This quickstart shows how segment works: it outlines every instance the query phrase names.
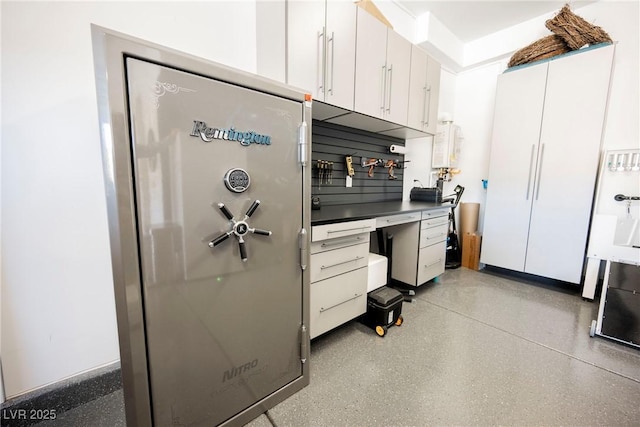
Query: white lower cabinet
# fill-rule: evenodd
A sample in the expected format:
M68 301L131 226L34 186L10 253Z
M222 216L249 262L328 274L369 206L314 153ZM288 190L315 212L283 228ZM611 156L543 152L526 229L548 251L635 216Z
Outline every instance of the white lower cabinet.
M312 236L310 268L311 283L310 300L310 337L314 338L366 312L368 264L370 232L375 230L375 220L352 221L312 227Z
M364 267L324 280L311 283L310 302L310 337L314 338L366 312L366 300L367 296L366 285L368 269Z
M446 259L446 237L448 229L448 209L423 212L422 221L387 228L388 233L393 234L393 244L391 278L412 286L419 286L438 276L444 272Z

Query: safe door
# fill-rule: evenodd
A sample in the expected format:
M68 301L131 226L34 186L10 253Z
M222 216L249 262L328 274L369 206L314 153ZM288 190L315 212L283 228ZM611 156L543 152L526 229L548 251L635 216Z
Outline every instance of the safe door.
M303 275L301 267L300 233L303 228L303 176L298 154L298 129L303 119L303 103L141 59L126 56L124 60L131 140L132 178L139 254L150 399L153 424L161 426L209 426L223 423L302 376L301 347L303 343Z

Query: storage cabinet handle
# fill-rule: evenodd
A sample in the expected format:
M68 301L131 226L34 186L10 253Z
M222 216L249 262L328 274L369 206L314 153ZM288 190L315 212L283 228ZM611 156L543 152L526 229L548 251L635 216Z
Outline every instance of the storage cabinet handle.
M535 199L537 202L539 195L541 183L541 177L543 164L544 152L545 144L542 144L541 152L540 157L540 167L539 165L537 184L536 195Z
M443 232L440 233L436 235L426 236L426 239L429 240L435 238L440 237L445 235L445 233L441 233Z
M326 49L325 27L322 27L322 31L318 35L318 61L317 74L319 85L318 90L319 88L320 93L324 93L324 82L326 62L325 47Z
M355 239L347 240L342 240L338 242L328 243L322 243L321 247L325 248L328 247L336 246L345 244L356 243L360 243L357 241L363 240L363 238L361 237L356 237Z
M439 259L433 263L425 265L425 266L423 267L428 268L437 264L441 263L442 259L441 258Z
M327 234L333 233L348 232L346 231L362 230L367 229L370 227L368 226L361 226L363 227L349 228L351 229L333 230L329 230L328 229Z
M357 292L354 296L344 301L338 303L332 306L326 308L322 307L320 309L320 313L329 310L347 302L351 301L363 295L364 294L357 294Z
M534 153L535 149L535 144L533 144L531 149L530 162L530 167L528 175L527 191L526 196L526 200L529 200L530 189L531 179L531 174L533 166Z
M429 121L431 102L431 87L429 87L425 90L427 91L429 95L428 97L428 101L425 101L426 105L426 107L422 110L426 110L426 112L423 123L426 127L429 127ZM426 96L425 95L425 100L426 100Z
M331 53L330 58L331 56L330 77L330 86L328 91L332 96L333 94L334 78L334 57L335 47L334 36L334 32L332 32L331 37L327 42L327 47L330 42L331 44Z
M358 256L353 259L352 259L327 266L323 265L319 268L322 270L338 266L349 263L353 262L357 262L360 260L364 259L364 257L360 257Z
M381 98L380 108L384 113L385 106L386 84L386 64L381 67Z
M387 106L386 110L390 115L391 105L392 84L392 75L393 67L392 64L389 68L388 77L388 93L387 102L388 106Z
M398 222L403 221L406 219L410 220L416 218L415 216L405 216L407 217L389 219L386 220L387 223Z

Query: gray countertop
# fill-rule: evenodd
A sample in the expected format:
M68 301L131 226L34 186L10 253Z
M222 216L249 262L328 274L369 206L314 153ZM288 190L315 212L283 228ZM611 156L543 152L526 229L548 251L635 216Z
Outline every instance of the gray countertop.
M317 225L363 219L373 218L382 216L429 210L445 207L451 207L452 203L444 203L444 204L428 202L400 201L392 201L388 202L367 203L329 206L322 206L320 210L311 210L311 221L312 225Z

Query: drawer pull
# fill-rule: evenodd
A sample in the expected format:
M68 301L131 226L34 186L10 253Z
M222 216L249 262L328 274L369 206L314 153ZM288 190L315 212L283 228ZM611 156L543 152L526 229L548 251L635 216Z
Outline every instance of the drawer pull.
M436 261L430 264L425 265L424 267L427 268L431 267L437 264L441 263L442 259L441 258Z
M406 220L410 220L416 218L415 216L405 216L407 217L397 218L387 219L386 222L389 223L402 221Z
M369 226L361 226L363 227L349 228L351 229L333 230L329 230L328 229L327 234L334 233L339 233L357 230L364 230L370 228Z
M322 270L334 267L352 262L356 262L365 258L357 256L356 258L349 260L326 266L324 265L323 265L319 268Z
M338 242L328 243L322 243L321 246L322 248L328 247L341 245L353 243L359 243L359 241L364 239L361 237L357 237L357 238L350 240L342 240Z
M344 301L338 303L332 306L326 308L322 307L320 309L320 313L329 310L347 302L354 300L363 295L364 294L355 294L354 296Z
M427 240L434 239L432 238L437 238L445 235L445 234L441 232L441 233L435 235L427 236L426 237Z

